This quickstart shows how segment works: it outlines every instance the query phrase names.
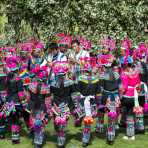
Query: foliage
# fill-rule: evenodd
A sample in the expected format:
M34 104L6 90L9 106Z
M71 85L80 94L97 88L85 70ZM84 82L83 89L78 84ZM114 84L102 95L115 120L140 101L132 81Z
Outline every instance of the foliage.
M56 33L63 32L69 33L73 35L82 35L87 37L94 41L96 41L101 37L105 35L113 36L119 39L127 35L135 40L139 40L139 38L146 37L146 31L148 28L147 14L148 12L148 2L144 0L83 0L1 0L2 8L5 9L4 14L8 17L8 22L5 26L5 30L7 33L9 29L14 30L15 34L15 39L16 41L25 37L26 35L26 38L32 35L36 37L41 39L46 40L53 37ZM21 28L27 28L26 30Z

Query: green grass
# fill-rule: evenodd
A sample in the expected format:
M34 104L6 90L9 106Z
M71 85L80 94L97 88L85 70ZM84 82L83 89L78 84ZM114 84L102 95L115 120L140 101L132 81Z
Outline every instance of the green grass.
M136 135L136 140L134 141L127 141L122 139L123 135L124 137L125 129L121 130L117 135L117 137L113 146L111 146L107 145L105 140L104 135L100 135L95 133L94 130L94 128L92 128L92 139L90 145L89 144L88 148L148 148L148 132L145 133L145 135ZM81 139L82 133L81 135L82 128L76 128L73 126L73 122L74 121L70 120L68 125L67 136L67 141L66 148L82 148L81 143ZM0 143L0 148L33 148L32 139L29 139L28 135L27 137L27 131L23 124L23 126L21 134L21 143L17 145L13 145L11 144L10 135L7 135L5 140L1 140ZM54 130L51 120L46 128L46 143L43 148L56 148L56 134Z

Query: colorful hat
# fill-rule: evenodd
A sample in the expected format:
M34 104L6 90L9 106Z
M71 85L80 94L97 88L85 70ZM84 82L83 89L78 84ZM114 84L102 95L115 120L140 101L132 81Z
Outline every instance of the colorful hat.
M57 75L65 75L69 70L69 63L66 61L57 61L55 62L54 63L52 69L56 76Z
M34 46L36 50L40 50L44 49L44 45L41 41L37 41Z
M99 42L99 44L105 48L106 48L112 51L113 50L116 48L116 42L113 38L109 37L108 37L101 39Z
M16 52L16 48L12 47L4 47L4 50L7 52Z
M86 57L82 58L81 56L80 61L81 67L81 71L91 71L94 66L95 68L96 64L96 58L94 57Z
M99 56L97 62L99 67L102 66L110 67L112 64L114 60L114 58L112 54L107 54L103 55L103 54Z
M31 43L28 42L28 43L19 44L18 47L19 48L21 52L32 52L33 47L33 43L29 42Z
M61 34L58 34L59 40L58 39L58 44L59 46L63 46L67 47L65 46L70 47L72 41L72 37L69 35L63 34L59 35Z
M91 41L90 41L85 38L81 37L77 39L79 40L81 46L84 48L82 49L89 50L93 47L92 46Z
M7 72L14 71L19 69L19 57L15 56L8 56L10 57L6 57L5 63L6 61L6 66Z
M146 58L147 54L147 50L148 50L145 44L146 43L140 43L136 49L134 50L133 55L134 60L135 59L139 58L137 59L141 58L139 59Z

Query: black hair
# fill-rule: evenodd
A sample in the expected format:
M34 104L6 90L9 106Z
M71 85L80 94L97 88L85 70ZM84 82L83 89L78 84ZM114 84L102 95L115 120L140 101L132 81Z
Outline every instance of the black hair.
M60 44L59 47L69 48L68 47L68 45L66 44Z
M80 45L80 41L79 43L78 39L74 39L74 41L73 39L71 45L75 44L76 43L78 45Z
M58 44L53 42L51 43L47 43L46 48L46 52L49 48L50 50L54 49L58 49Z

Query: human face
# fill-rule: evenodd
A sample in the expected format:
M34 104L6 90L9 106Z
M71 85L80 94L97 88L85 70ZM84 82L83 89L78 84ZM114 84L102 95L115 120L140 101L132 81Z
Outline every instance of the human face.
M37 58L40 57L41 52L40 51L36 51L34 50L32 54L33 56Z
M80 48L78 44L77 43L73 43L75 44L72 44L72 47L75 51L77 54L80 50Z
M52 51L53 55L55 55L59 52L58 51L57 49L53 49Z
M60 49L61 52L65 53L67 50L67 48L63 46L61 46Z

